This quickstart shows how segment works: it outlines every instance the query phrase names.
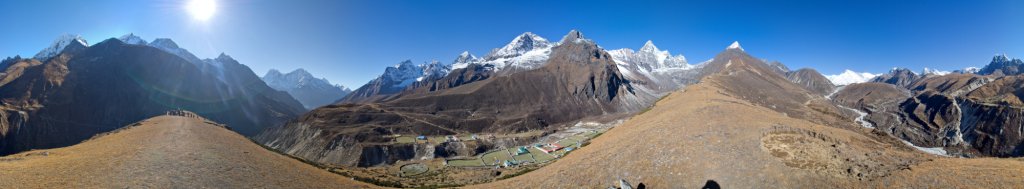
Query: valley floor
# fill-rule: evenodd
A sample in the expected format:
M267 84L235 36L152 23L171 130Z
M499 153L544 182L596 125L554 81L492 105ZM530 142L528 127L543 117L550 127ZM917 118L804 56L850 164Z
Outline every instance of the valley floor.
M178 116L159 116L141 122L137 125L69 147L25 152L0 158L0 188L234 188L369 188L373 186L322 170L294 159L267 150L240 135L201 119Z

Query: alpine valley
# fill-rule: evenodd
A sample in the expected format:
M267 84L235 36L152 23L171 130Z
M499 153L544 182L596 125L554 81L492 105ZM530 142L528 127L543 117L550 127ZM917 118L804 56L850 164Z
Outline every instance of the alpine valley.
M174 188L361 188L390 187L425 188L452 187L479 188L715 188L1013 188L1024 183L1024 79L1021 60L998 54L983 67L944 72L926 68L920 74L907 68L893 68L889 73L824 75L813 68L791 69L781 62L755 57L760 49L744 49L738 41L728 44L709 60L691 63L686 57L658 48L653 41L637 41L638 49L608 49L574 29L555 41L527 31L480 57L468 52L450 55L451 60L421 62L397 59L398 63L352 91L301 68L285 73L273 68L260 77L246 65L224 53L214 58L199 58L166 37L147 41L133 33L91 44L78 35L62 35L32 58L14 56L0 63L0 188L94 188L135 187Z

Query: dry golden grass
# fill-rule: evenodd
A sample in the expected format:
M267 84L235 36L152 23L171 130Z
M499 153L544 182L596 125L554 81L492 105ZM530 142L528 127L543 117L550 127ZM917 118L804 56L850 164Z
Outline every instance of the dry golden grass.
M870 133L867 129L856 131L827 126L788 116L721 93L722 89L706 84L689 86L686 91L673 93L646 113L636 116L593 140L591 144L547 166L521 176L486 184L470 186L469 188L606 188L622 178L636 185L642 183L651 188L700 188L708 180L714 180L724 188L887 188L891 187L986 188L997 188L1024 185L1024 162L1012 159L969 159L947 158L926 154ZM809 153L820 153L809 157L792 158L791 155L805 155Z
M368 188L372 186L343 177L262 148L244 137L221 127L208 124L199 119L176 116L160 116L143 121L141 125L87 141L76 145L62 148L30 151L0 158L0 188Z

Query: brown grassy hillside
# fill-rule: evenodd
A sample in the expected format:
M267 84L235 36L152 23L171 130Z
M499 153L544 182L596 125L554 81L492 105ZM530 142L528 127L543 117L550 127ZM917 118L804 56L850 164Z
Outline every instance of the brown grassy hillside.
M0 158L0 188L208 188L369 188L369 186L267 150L240 135L201 119L176 116L158 116L141 122L136 126L115 131L110 134L92 139L77 145L54 149L29 151Z

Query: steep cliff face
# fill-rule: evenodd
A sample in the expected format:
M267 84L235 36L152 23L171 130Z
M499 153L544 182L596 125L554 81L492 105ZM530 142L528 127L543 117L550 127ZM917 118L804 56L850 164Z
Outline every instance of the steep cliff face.
M948 75L919 78L906 87L911 91L897 92L903 90L858 90L857 85L849 86L836 94L835 101L853 107L864 110L869 114L866 119L877 126L877 130L891 134L895 137L922 147L936 147L944 149L948 155L963 156L981 156L1014 157L1024 156L1024 134L1022 134L1022 108L1021 97L1024 80L1021 76L1000 76L965 74L946 74ZM858 91L869 91L873 93L863 93ZM897 95L903 93L910 95Z

